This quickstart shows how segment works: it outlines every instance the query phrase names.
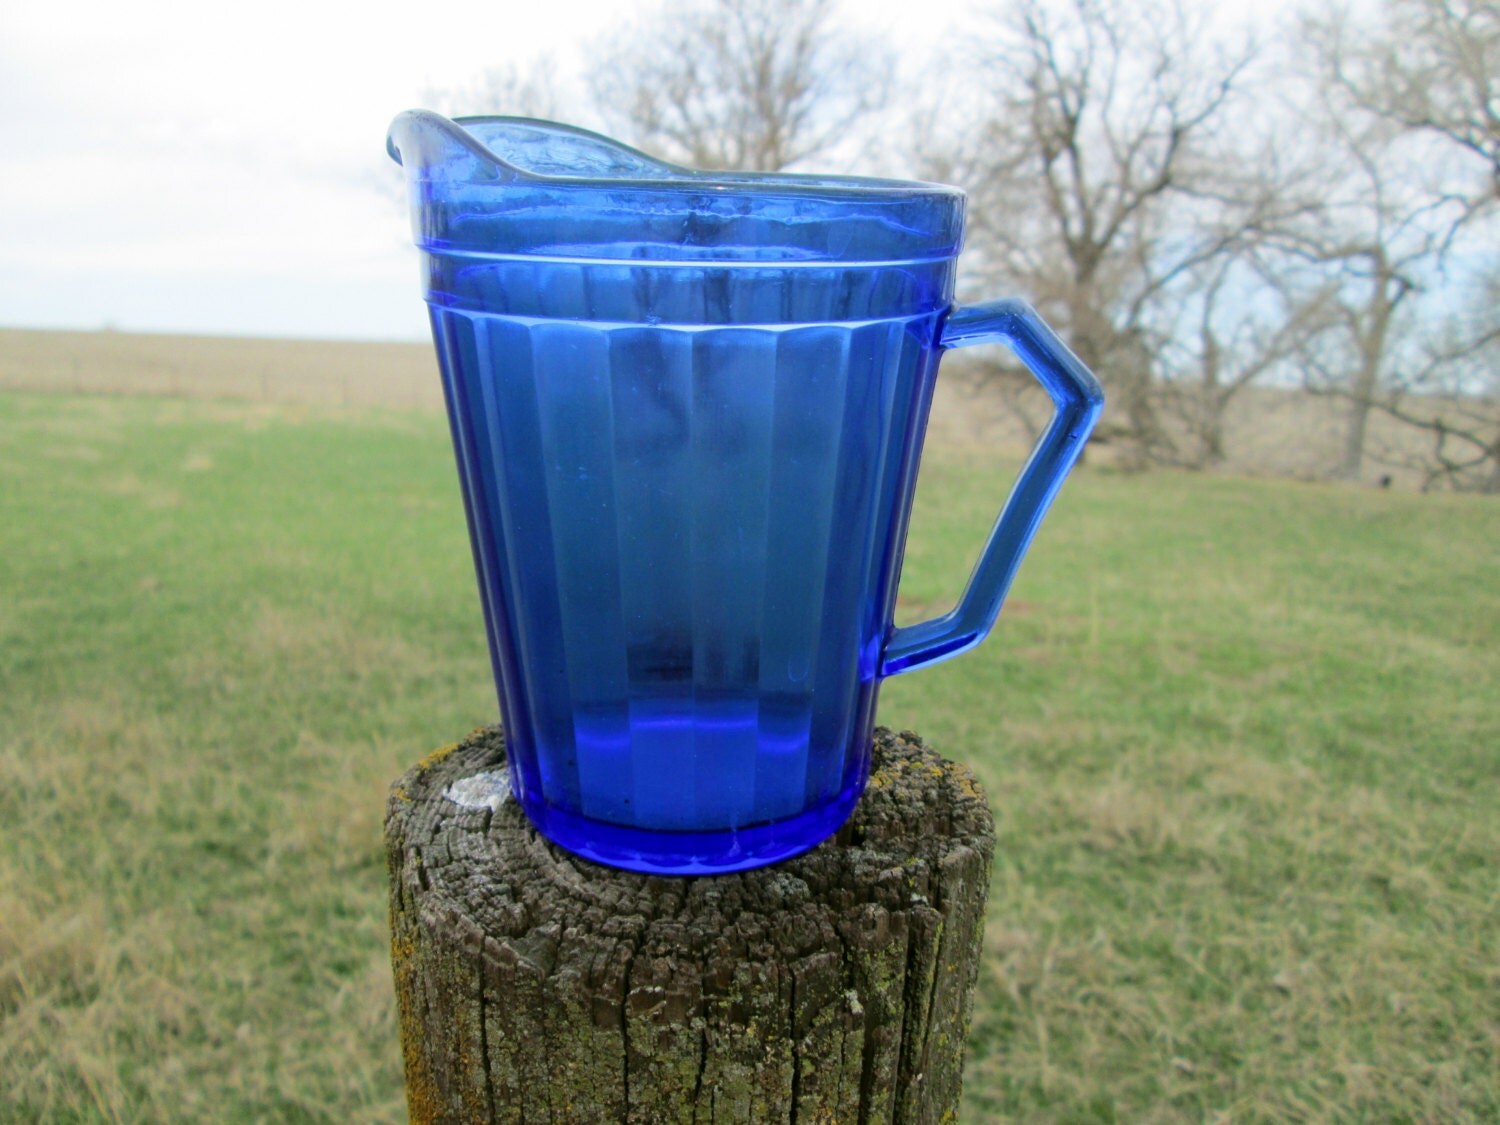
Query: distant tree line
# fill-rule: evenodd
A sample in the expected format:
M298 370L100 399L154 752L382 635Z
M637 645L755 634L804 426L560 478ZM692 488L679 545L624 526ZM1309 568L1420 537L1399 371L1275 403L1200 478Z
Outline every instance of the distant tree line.
M1261 40L1185 0L999 0L917 89L900 88L895 45L852 32L834 0L668 0L661 10L600 40L585 94L565 98L548 82L549 66L490 73L476 89L450 92L445 108L583 119L658 155L703 168L913 173L962 186L971 196L965 289L981 295L1016 294L1032 300L1104 382L1111 400L1103 432L1130 466L1210 467L1226 458L1225 416L1236 396L1252 385L1294 386L1347 403L1337 475L1356 480L1370 473L1369 419L1380 413L1426 435L1418 468L1427 486L1500 492L1500 3L1495 0L1372 0L1355 8L1313 0ZM975 373L1027 419L1035 409L1029 380L998 358Z

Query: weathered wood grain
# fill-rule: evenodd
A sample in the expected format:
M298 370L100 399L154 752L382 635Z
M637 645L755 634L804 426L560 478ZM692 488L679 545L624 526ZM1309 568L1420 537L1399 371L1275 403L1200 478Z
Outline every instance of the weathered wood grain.
M995 832L985 797L967 770L938 756L911 732L876 731L871 784L849 823L830 842L774 867L717 877L660 878L613 870L573 856L540 838L505 790L503 736L491 728L427 758L393 785L387 815L393 962L412 1122L609 1123L931 1123L956 1118Z

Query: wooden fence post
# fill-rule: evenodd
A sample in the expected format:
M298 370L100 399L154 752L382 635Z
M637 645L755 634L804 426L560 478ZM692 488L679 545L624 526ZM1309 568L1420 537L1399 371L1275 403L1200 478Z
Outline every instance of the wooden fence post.
M572 856L538 836L507 792L502 735L490 728L427 758L393 785L387 815L393 962L412 1122L588 1123L931 1123L956 1120L965 1037L971 1013L995 831L985 796L967 770L940 757L911 732L876 731L872 780L853 817L834 839L800 857L754 871L717 877L662 878L617 871Z

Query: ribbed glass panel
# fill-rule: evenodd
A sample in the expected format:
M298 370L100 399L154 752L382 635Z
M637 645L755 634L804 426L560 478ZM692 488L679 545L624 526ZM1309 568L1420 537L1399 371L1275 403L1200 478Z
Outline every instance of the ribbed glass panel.
M612 378L607 333L591 325L546 321L530 327L544 479L528 488L538 502L545 502L552 535L558 617L556 622L571 698L581 815L617 823L629 823L631 782L625 633L621 603L613 431Z
M635 327L616 327L609 332L615 422L612 451L616 463L617 547L620 559L620 598L625 630L627 672L631 686L627 701L633 764L632 823L650 823L675 832L699 827L694 729L692 529L695 488L692 461L692 334Z
M758 686L762 640L761 604L766 577L766 541L772 450L772 411L776 380L776 332L750 328L704 331L695 334L692 398L694 491L692 528L693 662L696 703L697 755L696 798L702 820L733 829L770 819L756 807L755 783L759 714Z
M779 339L775 367L776 394L772 409L773 453L770 462L770 498L766 540L766 580L760 614L762 657L759 668L760 746L755 775L756 802L768 820L791 816L805 808L817 667L826 622L825 587L831 566L846 561L850 544L841 540L834 519L834 493L843 436L849 333L843 328L819 326L786 330Z

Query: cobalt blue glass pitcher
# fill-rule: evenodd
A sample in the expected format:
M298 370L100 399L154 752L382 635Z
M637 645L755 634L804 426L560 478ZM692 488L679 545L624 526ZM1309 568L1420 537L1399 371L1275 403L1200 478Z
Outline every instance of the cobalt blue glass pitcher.
M1087 438L1103 402L1097 381L1025 305L1013 300L955 310L951 301L965 209L962 192L938 185L859 178L698 172L666 164L598 135L548 122L495 116L457 121L413 110L394 120L387 145L406 171L505 731L512 792L538 829L561 846L603 863L660 874L722 873L767 864L811 848L843 824L864 788L879 680L960 653L985 637L1040 520ZM940 354L949 347L1005 341L1056 401L1056 414L1016 483L956 609L932 621L896 629L892 615L919 454Z

